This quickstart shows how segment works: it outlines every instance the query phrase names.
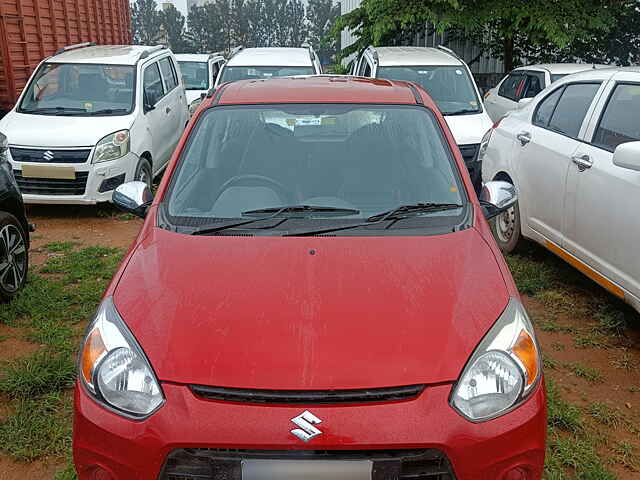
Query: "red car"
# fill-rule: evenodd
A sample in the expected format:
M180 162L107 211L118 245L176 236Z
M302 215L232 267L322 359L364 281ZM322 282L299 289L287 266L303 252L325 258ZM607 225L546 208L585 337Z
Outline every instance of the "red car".
M114 194L113 202L147 220L112 282L90 326L80 354L80 373L75 392L74 457L80 479L241 480L417 480L540 480L545 456L546 408L539 350L532 327L486 220L516 201L511 185L498 182L485 185L481 202L475 195L462 158L441 114L425 91L409 83L346 77L310 77L243 81L221 86L196 112L154 198L144 183L123 184Z

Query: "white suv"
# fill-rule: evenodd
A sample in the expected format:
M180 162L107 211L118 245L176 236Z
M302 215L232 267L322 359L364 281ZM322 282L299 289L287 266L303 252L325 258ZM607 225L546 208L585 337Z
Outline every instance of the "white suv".
M507 252L516 248L522 236L536 241L574 266L618 297L622 298L640 311L640 258L638 254L640 193L640 67L588 71L569 76L554 83L538 95L525 107L504 117L487 135L481 148L483 159L483 177L485 181L498 180L511 182L518 191L519 204L495 219L494 233L499 246Z
M162 46L95 46L91 44L80 44L63 48L38 66L15 106L0 122L0 129L9 139L9 159L26 203L93 204L110 200L113 190L122 183L136 179L151 184L152 180L167 164L189 119L185 92L176 60L171 51Z
M486 93L484 101L486 109L492 120L496 121L511 111L520 109L539 93L554 82L568 75L578 73L589 69L606 68L606 65L601 65L566 63L562 64L540 64L516 68L504 77L497 86Z
M225 62L224 56L218 52L213 54L177 54L176 58L179 64L185 89L190 112L193 113L202 100L202 95L207 93L213 86L216 80L218 74Z
M232 51L230 57L219 73L216 83L216 87L223 83L247 79L265 79L279 77L322 74L322 69L319 59L313 48L270 47L258 48L248 48L238 47Z
M481 166L477 160L478 149L483 136L491 126L492 122L484 109L479 90L466 63L452 51L444 47L433 48L423 47L376 47L369 46L354 65L352 74L358 76L407 81L420 85L428 92L443 114L463 156L477 193L481 189Z

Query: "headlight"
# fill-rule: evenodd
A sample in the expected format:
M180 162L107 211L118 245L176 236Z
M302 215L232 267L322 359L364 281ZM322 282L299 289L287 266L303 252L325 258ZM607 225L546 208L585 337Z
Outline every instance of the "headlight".
M97 400L131 416L140 417L148 416L163 404L164 398L159 384L146 357L116 310L111 297L102 302L90 326L81 351L80 360L80 376L85 386Z
M118 159L130 152L130 137L129 130L122 130L109 135L108 135L98 142L96 146L93 163L98 163Z
M506 413L523 401L537 384L541 373L539 352L532 326L522 304L516 298L511 298L507 307L499 319L479 345L467 364L452 394L451 404L463 417L475 422L490 420Z
M488 146L493 133L493 127L487 131L483 137L481 141L476 160L478 161L482 161L485 157Z

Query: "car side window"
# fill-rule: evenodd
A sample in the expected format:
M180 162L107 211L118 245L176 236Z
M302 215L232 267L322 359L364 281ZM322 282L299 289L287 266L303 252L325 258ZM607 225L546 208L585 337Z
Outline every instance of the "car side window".
M526 73L526 86L521 98L533 98L545 88L545 77L543 72L530 71Z
M176 73L171 60L169 57L165 57L158 62L160 67L166 88L167 93L171 91L178 86L178 81Z
M516 102L524 87L524 83L525 77L519 72L513 72L507 76L500 86L498 94L503 97L512 100Z
M637 114L640 110L640 85L636 84L619 84L615 88L602 115L592 143L597 146L612 152L621 144L636 141L640 141L640 122L638 122Z
M561 95L565 88L559 88L539 103L533 117L533 124L540 127L547 128L556 106Z
M590 83L588 84L571 84L566 86L560 98L549 122L548 128L552 130L572 138L577 138L579 132L588 110L593 101L596 94L600 87L600 83Z
M143 88L145 103L145 105L152 106L156 105L161 100L165 93L160 74L158 63L156 62L147 67L144 72Z
M211 68L213 81L215 81L220 70L221 64L221 62L219 61L213 63Z

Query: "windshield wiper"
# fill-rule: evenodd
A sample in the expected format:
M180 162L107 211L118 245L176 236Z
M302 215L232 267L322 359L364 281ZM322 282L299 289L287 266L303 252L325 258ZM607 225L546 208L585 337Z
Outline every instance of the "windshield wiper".
M279 215L285 214L292 218L298 217L309 218L319 216L324 217L347 216L356 215L360 213L360 211L355 209L321 206L301 205L295 205L293 206L267 208L242 212L242 216L252 217L256 216L257 217L270 216L274 214Z
M242 212L242 216L254 216L261 217L240 222L236 222L216 227L205 226L197 229L190 234L195 235L204 235L216 233L224 230L231 229L283 216L283 214L293 213L295 215L289 215L280 222L266 228L274 228L282 224L289 218L301 217L300 213L307 214L303 217L310 217L314 213L322 213L323 216L336 215L342 216L347 215L355 215L360 212L357 210L329 207L317 207L305 205L290 206L278 207Z
M365 222L346 226L329 228L318 230L294 233L285 235L286 236L311 236L364 227L374 225L388 221L394 221L390 226L398 220L409 217L426 213L431 213L462 208L462 205L449 203L419 203L411 205L403 205L388 211L368 217Z
M115 109L104 109L88 112L90 116L97 115L107 115L125 113L125 114L129 112L129 110L125 108L117 108Z
M25 113L53 113L59 115L69 112L78 113L83 113L87 111L87 110L83 108L67 107L63 107L57 106L59 107L44 107L32 109L21 109Z
M458 110L451 112L444 113L445 116L450 116L463 115L476 113L480 113L480 110L477 108L473 109L464 109Z

